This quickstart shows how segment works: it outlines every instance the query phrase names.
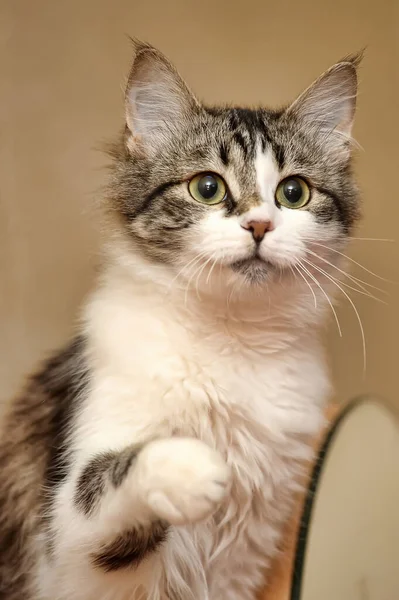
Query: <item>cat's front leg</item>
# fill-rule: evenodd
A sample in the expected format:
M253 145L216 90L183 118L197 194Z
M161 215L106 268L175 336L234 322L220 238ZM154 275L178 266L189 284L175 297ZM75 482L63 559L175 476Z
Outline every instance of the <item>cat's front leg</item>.
M150 442L139 449L133 446L118 452L105 451L93 456L80 467L80 472L64 484L56 500L52 525L53 559L60 567L64 575L70 577L68 585L75 594L73 579L82 580L84 569L88 570L84 585L89 585L90 577L97 586L100 573L115 572L126 566L137 566L152 553L167 539L168 526L195 522L206 518L216 510L230 489L230 469L219 454L197 439L175 437Z
M93 457L82 470L77 482L73 501L76 508L90 519L101 521L118 515L131 522L141 524L148 521L161 520L169 524L181 525L201 520L212 514L228 491L230 476L230 470L220 455L202 442L196 439L175 437L150 442L140 449L132 446L119 453L106 452Z

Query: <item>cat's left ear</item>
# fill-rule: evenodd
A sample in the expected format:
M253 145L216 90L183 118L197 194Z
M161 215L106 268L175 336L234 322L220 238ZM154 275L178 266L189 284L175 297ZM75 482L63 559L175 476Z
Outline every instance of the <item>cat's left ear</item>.
M331 144L337 148L342 147L348 147L348 141L350 141L356 106L357 88L358 83L357 70L362 58L362 52L344 59L330 68L320 77L288 107L287 114L294 116L306 127L316 133L323 135L326 142Z
M137 147L149 155L155 154L162 144L170 138L174 130L181 130L194 111L198 110L200 105L176 70L163 54L153 47L145 43L133 41L135 48L135 56L128 79L125 96L126 123L130 134L127 145L132 149Z

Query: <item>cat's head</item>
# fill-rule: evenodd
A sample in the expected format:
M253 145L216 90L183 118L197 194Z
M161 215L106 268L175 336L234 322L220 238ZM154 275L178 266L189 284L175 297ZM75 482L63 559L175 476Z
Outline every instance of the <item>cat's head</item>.
M112 208L117 210L134 252L187 280L205 276L208 284L212 279L241 282L244 287L260 286L299 272L305 277L315 259L310 253L326 255L326 248L339 249L359 215L358 197L351 170L351 134L356 102L358 57L350 57L332 66L290 105L280 110L236 108L209 108L196 98L170 63L159 51L145 44L138 44L126 91L126 123L125 134L117 152L111 191Z

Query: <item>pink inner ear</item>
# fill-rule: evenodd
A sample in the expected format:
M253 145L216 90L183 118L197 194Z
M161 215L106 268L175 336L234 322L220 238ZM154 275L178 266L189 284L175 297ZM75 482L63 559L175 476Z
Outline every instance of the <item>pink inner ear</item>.
M140 135L143 141L150 145L156 143L163 136L167 136L168 132L198 106L198 102L171 63L158 51L153 48L144 45L139 51L133 63L129 76L125 96L126 118L127 125L134 136Z
M340 131L345 136L350 136L356 107L357 83L356 66L350 62L343 62L333 66L317 80L288 108L288 112L294 113L308 125L319 129L323 131L332 130Z

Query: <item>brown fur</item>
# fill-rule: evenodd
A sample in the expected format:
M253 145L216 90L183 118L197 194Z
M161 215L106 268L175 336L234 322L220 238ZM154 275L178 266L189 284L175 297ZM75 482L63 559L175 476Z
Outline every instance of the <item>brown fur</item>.
M44 364L43 368L30 378L22 394L11 404L2 421L0 433L0 528L1 535L0 554L0 600L26 600L32 583L29 577L35 560L33 550L34 538L43 525L43 510L51 499L52 491L63 476L63 448L68 424L73 414L74 399L82 388L85 380L81 361L82 341L78 339L64 350Z

